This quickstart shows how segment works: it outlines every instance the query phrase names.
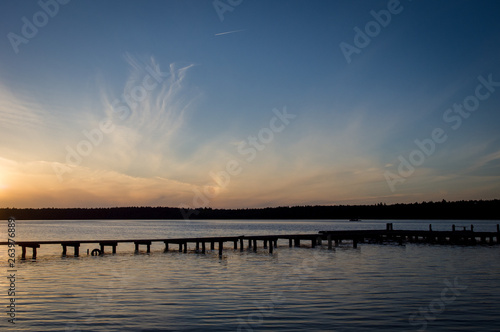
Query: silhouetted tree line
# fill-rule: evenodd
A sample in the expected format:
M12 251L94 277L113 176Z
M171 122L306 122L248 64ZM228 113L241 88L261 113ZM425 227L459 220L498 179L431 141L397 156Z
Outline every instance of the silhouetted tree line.
M440 202L428 202L401 204L350 205L277 207L245 209L214 209L210 208L190 209L183 209L168 207L124 207L102 208L41 208L37 209L29 208L24 209L10 208L0 208L0 219L7 219L11 217L21 220L63 220L108 219L255 219L349 219L353 218L366 219L500 219L500 200L480 200L448 202L444 200Z

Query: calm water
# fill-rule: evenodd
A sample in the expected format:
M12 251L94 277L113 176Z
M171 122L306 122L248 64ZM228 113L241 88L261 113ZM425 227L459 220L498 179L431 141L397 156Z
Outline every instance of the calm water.
M25 331L276 331L500 331L500 246L442 246L409 244L405 246L361 244L355 250L347 243L332 251L322 248L288 248L288 241L283 241L272 256L262 248L256 253L231 249L229 242L222 259L212 252L206 254L178 253L176 245L167 253L163 253L163 244L153 245L151 254L133 254L133 244L119 244L116 255L98 257L86 256L86 250L98 247L94 244L81 247L82 257L61 258L61 246L42 245L36 261L17 262L16 283L16 325L9 324L5 309L0 322L0 330ZM329 221L132 221L115 220L105 221L17 221L16 240L127 239L291 233L305 233L339 229L384 229L386 221L349 222ZM393 221L395 229L427 229L430 222L435 230L450 230L451 224L464 225L474 224L475 230L495 231L498 221ZM0 278L2 308L8 305L8 278ZM1 245L0 253L2 276L7 274L7 248ZM0 233L5 242L7 224Z

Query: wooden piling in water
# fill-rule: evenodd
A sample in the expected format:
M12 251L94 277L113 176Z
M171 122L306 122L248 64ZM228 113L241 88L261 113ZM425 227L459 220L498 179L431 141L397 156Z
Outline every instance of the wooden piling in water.
M202 241L202 254L205 254L206 250L205 241Z
M242 236L240 239L240 251L243 251L244 249L244 241Z
M70 246L74 248L74 257L79 257L79 251L80 243L76 242L74 243L63 243L61 244L63 249L62 256L66 256L67 254L67 247Z
M223 247L223 243L221 240L219 243L219 247L218 249L219 253L219 257L222 257Z

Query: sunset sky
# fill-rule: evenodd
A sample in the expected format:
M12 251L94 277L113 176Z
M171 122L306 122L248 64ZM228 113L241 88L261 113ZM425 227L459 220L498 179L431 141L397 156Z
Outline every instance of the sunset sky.
M500 1L309 1L246 0L194 1L69 1L43 0L38 1L3 1L0 6L0 207L74 207L153 206L234 208L314 204L359 204L500 198Z

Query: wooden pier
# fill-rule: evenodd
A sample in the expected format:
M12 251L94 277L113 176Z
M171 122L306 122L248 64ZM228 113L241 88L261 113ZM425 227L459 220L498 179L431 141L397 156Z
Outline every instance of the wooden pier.
M205 254L209 244L211 251L215 251L216 242L219 256L222 256L225 243L232 243L235 250L245 251L245 242L247 249L256 253L260 242L263 249L268 249L270 255L278 247L278 240L288 240L288 247L301 247L303 242L310 241L310 247L322 246L324 241L329 250L339 246L344 240L352 244L353 248L357 248L358 243L396 243L400 245L404 243L418 243L466 245L489 245L500 244L500 226L496 224L496 232L474 232L474 225L466 226L458 226L452 225L452 231L432 231L432 225L429 225L429 230L394 230L392 223L388 223L385 230L358 230L336 231L321 231L315 234L294 234L262 235L219 237L207 237L160 239L107 240L55 241L20 241L15 244L22 248L22 260L26 260L26 248L32 248L32 260L37 258L37 249L44 245L62 245L62 256L67 256L67 247L72 247L74 256L78 257L81 244L99 244L99 249L92 250L92 255L104 255L106 247L111 247L111 252L115 254L120 243L135 243L135 252L139 252L140 246L146 246L146 252L150 254L150 249L153 242L164 242L164 252L170 251L171 245L179 246L177 251L187 253L189 243L196 245L195 252ZM0 242L0 245L8 245L8 242Z

